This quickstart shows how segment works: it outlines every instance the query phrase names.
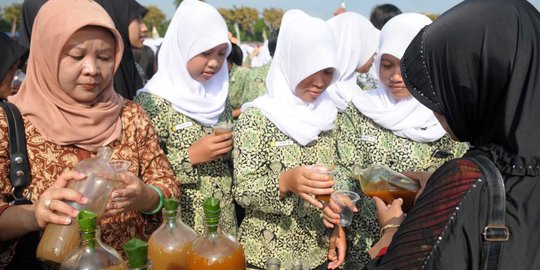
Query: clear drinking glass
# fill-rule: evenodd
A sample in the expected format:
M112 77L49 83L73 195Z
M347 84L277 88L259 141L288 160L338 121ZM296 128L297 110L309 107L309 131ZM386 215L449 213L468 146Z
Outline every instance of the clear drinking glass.
M357 202L360 198L358 194L354 192L350 191L337 191L332 193L331 197L334 202L340 207L340 218L339 223L341 227L348 227L352 223L353 211Z
M230 122L222 121L223 122L218 122L218 123L212 126L214 134L217 135L221 135L223 134L232 132L232 131L234 124Z
M335 166L334 165L322 164L312 165L311 169L317 173L322 174L323 174L329 177L329 181L333 181L336 174ZM328 204L330 200L331 196L331 194L323 194L321 195L315 195L315 198L319 201L324 205Z

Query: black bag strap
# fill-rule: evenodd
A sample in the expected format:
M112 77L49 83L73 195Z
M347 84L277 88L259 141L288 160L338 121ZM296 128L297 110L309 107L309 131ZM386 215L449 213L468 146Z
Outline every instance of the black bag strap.
M28 186L30 185L31 181L27 152L25 132L24 124L19 110L15 105L4 100L0 105L3 109L7 120L9 137L9 150L10 162L9 177L12 187L12 193L14 200L10 203L14 205L25 204L31 204L31 202L28 198L23 197L23 193Z
M505 211L506 207L505 190L505 185L502 177L499 171L492 161L483 156L476 156L473 159L479 167L484 175L488 186L489 201L488 224L486 225L482 234L484 240L482 256L482 269L487 270L495 270L499 269L499 263L503 252L504 242L508 240L510 235L509 230L505 223Z

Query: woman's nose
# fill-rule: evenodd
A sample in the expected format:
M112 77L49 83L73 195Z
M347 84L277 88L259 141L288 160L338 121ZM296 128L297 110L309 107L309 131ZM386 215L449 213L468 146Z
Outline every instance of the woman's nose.
M86 61L88 62L84 63L83 70L83 74L86 75L93 76L97 75L99 69L95 62L96 61Z

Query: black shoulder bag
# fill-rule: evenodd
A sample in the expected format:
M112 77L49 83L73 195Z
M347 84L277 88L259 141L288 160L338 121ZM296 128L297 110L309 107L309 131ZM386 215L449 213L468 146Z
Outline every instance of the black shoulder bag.
M482 234L484 239L482 254L482 265L481 269L486 270L495 270L499 269L499 263L502 256L504 242L508 240L510 235L509 230L505 223L505 205L506 201L505 196L505 187L503 179L499 171L492 161L483 156L477 156L472 158L479 167L484 175L488 186L489 201L488 218L488 224L486 225Z
M0 102L0 106L3 108L8 127L9 139L9 153L10 159L9 178L12 188L12 197L11 205L33 204L28 198L23 196L24 192L31 183L31 178L27 153L25 131L24 125L21 114L16 106L9 101ZM17 243L15 254L9 265L4 269L42 269L40 262L36 259L36 252L40 237L39 231L35 231L22 236Z

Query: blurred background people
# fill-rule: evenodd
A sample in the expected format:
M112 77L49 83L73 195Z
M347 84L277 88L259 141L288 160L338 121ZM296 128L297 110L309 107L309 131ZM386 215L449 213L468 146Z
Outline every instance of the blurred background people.
M370 20L372 23L377 29L381 30L386 23L387 22L392 18L402 13L402 11L396 6L392 4L380 4L382 5L378 5L373 8L370 14Z
M5 100L8 96L13 95L17 92L22 82L22 74L16 74L20 77L15 79L16 72L25 64L28 53L28 49L19 45L18 43L13 40L5 33L0 33L0 99Z
M140 75L145 73L142 68L138 67L133 57L132 47L141 48L148 29L147 29L142 20L148 10L135 0L96 0L107 12L114 22L117 29L121 35L125 46L120 66L116 72L114 78L114 90L127 99L133 99L137 90L143 87L145 80L144 76Z

